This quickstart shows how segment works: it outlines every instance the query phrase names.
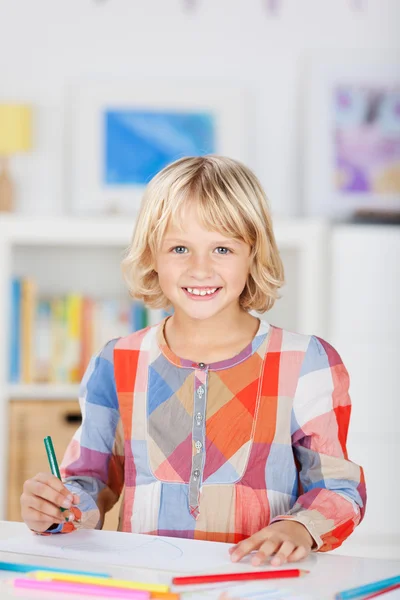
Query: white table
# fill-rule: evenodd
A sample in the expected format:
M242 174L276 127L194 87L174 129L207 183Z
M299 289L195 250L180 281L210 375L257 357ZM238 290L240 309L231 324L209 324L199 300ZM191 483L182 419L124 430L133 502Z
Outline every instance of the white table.
M400 574L400 561L350 557L326 554L313 554L309 559L296 565L300 568L311 569L309 576L298 579L274 581L274 587L280 587L300 593L307 593L314 600L332 600L337 591L361 585ZM55 567L101 572L105 570L101 565L58 559L53 559L24 554L19 554L8 552L0 552L0 561L16 562ZM107 566L106 571L115 577L161 583L170 583L172 574L165 571L155 571L150 569ZM22 600L31 600L44 595L21 590L14 591L12 587L5 584L5 580L16 575L8 572L0 572L0 600L7 600L11 598ZM32 535L23 523L0 521L0 539L10 539L14 536ZM46 594L46 600L56 600L56 595ZM232 565L232 571L238 570L236 565ZM76 600L84 597L70 596Z

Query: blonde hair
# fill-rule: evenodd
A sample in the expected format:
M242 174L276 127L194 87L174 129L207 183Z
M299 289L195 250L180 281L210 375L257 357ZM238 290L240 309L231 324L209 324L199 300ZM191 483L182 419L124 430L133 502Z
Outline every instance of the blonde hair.
M251 247L251 265L247 281L239 300L243 310L268 311L279 296L278 290L284 282L284 272L273 231L267 198L259 181L249 168L234 160L214 154L201 157L188 157L180 159L161 170L149 183L145 191L131 244L122 263L123 273L132 297L143 301L151 308L167 308L171 305L160 288L158 275L154 269L155 257L169 222L180 224L182 210L188 201L196 201L200 221L204 227L244 241Z

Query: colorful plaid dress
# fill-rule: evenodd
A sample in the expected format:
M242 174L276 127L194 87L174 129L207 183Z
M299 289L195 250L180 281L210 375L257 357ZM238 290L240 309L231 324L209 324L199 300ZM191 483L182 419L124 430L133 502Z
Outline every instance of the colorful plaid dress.
M259 329L251 344L235 357L211 364L195 363L177 357L166 344L163 323L109 342L91 362L83 379L81 396L82 424L68 447L61 468L63 478L69 488L81 497L76 521L55 528L52 532L69 531L74 527L99 527L98 495L109 489L118 497L123 493L119 530L124 531L235 543L253 534L273 521L290 519L303 523L315 540L315 548L324 551L338 547L361 520L365 505L365 488L362 468L347 459L346 439L351 407L348 393L349 377L337 352L322 339L289 332L260 321Z

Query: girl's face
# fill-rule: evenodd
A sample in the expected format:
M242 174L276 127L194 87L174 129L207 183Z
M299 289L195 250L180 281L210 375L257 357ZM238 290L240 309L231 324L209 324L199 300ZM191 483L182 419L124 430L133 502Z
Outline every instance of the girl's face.
M242 241L227 237L215 231L209 231L200 224L195 206L189 203L184 212L182 222L182 230L170 224L165 233L161 246L156 255L156 269L162 291L174 307L175 312L181 311L190 318L202 320L208 319L222 312L239 309L239 298L246 284L251 262L249 245Z

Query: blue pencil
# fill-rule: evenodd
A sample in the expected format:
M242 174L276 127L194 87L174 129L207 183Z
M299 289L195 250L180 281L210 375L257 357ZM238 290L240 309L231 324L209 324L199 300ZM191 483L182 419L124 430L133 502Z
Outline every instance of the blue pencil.
M108 578L111 576L107 574L98 573L94 573L72 570L60 568L52 568L45 566L38 566L26 564L5 562L0 562L0 570L5 571L20 572L24 573L34 571L47 571L61 573L67 573L71 574L92 576L99 577Z
M400 582L400 575L387 579L378 581L373 583L343 591L335 595L335 600L349 600L363 596L369 593L372 593L396 584Z

